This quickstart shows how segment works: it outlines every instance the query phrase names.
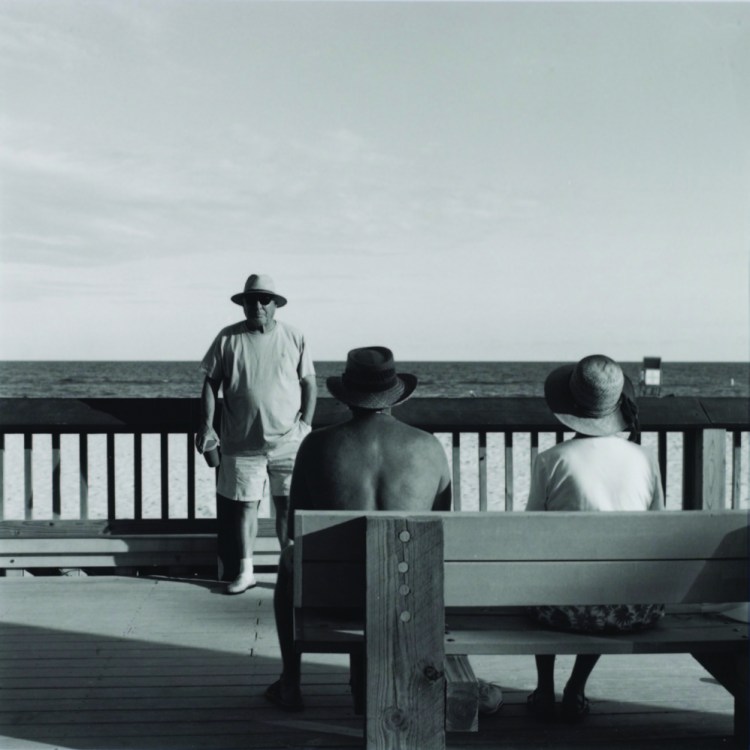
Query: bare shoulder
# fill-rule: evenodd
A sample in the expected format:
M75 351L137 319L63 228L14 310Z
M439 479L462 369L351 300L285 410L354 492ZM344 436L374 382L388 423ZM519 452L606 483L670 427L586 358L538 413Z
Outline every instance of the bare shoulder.
M433 434L409 424L396 420L392 423L399 429L416 441L421 441L427 444L435 442L439 444L439 443Z
M432 434L416 427L401 422L397 422L400 433L403 437L403 442L410 445L414 448L419 448L427 454L432 454L436 456L444 456L444 450L439 440Z
M344 435L343 424L336 424L323 427L314 430L307 435L303 440L300 446L297 456L297 462L302 455L303 461L306 456L315 457L341 443Z

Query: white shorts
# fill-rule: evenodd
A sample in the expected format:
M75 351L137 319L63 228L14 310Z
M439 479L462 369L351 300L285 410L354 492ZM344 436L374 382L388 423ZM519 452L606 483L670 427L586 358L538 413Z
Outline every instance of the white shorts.
M311 431L310 427L302 424L299 431L299 439L287 440L265 453L251 456L221 456L217 486L217 493L228 499L243 502L260 502L266 494L267 482L270 483L271 496L289 496L292 474L297 451L303 437Z

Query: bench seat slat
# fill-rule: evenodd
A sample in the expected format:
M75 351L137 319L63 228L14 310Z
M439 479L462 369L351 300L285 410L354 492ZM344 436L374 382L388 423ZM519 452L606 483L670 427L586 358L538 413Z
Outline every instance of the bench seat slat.
M639 633L623 633L615 635L571 633L531 626L527 618L515 616L504 618L493 617L478 624L474 618L449 619L445 645L446 653L507 655L522 654L630 654L712 652L716 653L736 651L747 625L717 618L711 619L701 615L685 616L668 613L656 627Z
M728 620L719 616L710 617L700 614L682 614L668 613L656 627L639 633L610 635L571 633L535 627L527 616L515 612L507 615L448 615L445 642L446 654L488 654L497 655L601 653L605 654L690 653L694 651L721 653L736 651L738 642L746 631L746 625ZM364 627L362 622L309 617L297 631L295 639L299 650L307 652L319 651L324 653L349 652L361 645L364 638Z

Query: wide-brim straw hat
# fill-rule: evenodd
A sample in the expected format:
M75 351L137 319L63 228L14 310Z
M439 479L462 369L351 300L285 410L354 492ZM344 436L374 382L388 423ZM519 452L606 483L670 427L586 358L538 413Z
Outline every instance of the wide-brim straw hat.
M281 307L287 304L287 299L275 291L275 284L273 280L269 275L261 274L252 274L247 278L243 292L235 294L231 297L231 301L239 305L243 305L245 295L252 294L268 294L273 296L277 307Z
M579 433L591 436L607 436L630 429L632 420L622 408L624 397L634 404L634 389L632 383L615 361L604 355L591 355L574 364L567 364L556 369L547 376L544 389L546 402L557 419L564 425Z
M413 394L418 382L416 376L406 373L397 373L394 358L390 349L379 346L371 346L351 350L348 354L344 373L340 376L331 376L327 378L326 387L336 399L350 406L364 409L375 410L391 407L404 402Z

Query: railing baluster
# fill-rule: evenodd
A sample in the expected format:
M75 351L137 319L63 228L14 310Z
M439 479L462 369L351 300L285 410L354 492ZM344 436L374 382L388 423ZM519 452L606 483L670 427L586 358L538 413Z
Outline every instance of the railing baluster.
M555 439L557 444L562 443L564 440L564 431L559 430L555 432Z
M535 431L530 433L530 477L533 472L534 465L539 449L539 433Z
M663 492L666 499L667 485L667 472L668 468L667 453L667 440L668 436L666 431L658 431L658 441L657 452Z
M196 513L195 475L195 459L194 434L189 432L187 435L187 517L191 519L195 519Z
M53 519L61 519L61 469L60 446L60 433L52 433L52 513Z
M88 519L89 515L88 502L89 489L88 474L88 433L80 433L79 438L79 518L83 520Z
M488 502L487 481L487 433L483 431L479 433L478 442L479 500L479 511L486 511Z
M705 428L685 430L683 434L683 510L717 510L724 509L726 500L725 484L726 478L726 431L722 429Z
M735 430L732 434L732 492L731 507L734 509L740 509L741 493L741 458L742 436L741 431Z
M513 432L505 432L504 436L505 440L505 511L512 511L514 502L513 458Z
M33 466L32 462L33 452L33 435L27 432L24 436L24 516L25 520L30 520L33 516Z
M107 433L106 438L106 456L107 478L107 518L112 519L116 518L115 458L115 438L114 433Z
M165 519L169 518L169 478L168 474L169 466L168 433L161 433L160 440L160 463L161 485L161 517Z
M461 461L460 446L460 432L454 431L452 434L452 487L453 509L459 512L462 508L461 501L461 472L460 465Z
M5 453L5 434L0 432L0 520L4 520L5 516L4 507L5 503L4 502L5 498L4 491L4 475Z
M697 436L695 430L686 429L683 431L682 482L682 510L698 510L702 508L702 496L699 495L699 490L696 486L695 475L698 470L702 471L702 466L698 467L694 465L696 453Z
M134 519L141 519L143 516L143 484L142 477L143 473L142 450L142 433L134 433L134 460L133 464L134 478Z

